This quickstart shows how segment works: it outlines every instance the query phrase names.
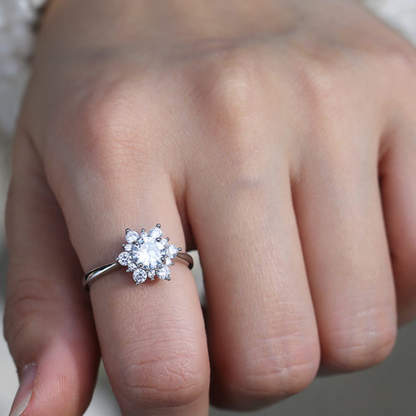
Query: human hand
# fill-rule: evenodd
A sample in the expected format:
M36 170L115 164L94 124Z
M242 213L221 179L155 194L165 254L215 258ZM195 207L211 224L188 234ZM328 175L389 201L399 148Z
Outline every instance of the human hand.
M320 365L324 372L359 370L380 363L392 350L397 328L396 299L399 323L416 317L416 163L416 55L409 44L354 2L335 0L237 2L102 0L55 0L47 12L35 58L34 73L24 103L15 139L13 171L7 213L7 233L11 256L4 331L20 373L26 364L36 363L35 391L26 415L80 415L87 408L94 386L100 349L108 375L123 414L206 415L211 371L211 400L219 406L248 409L261 407L302 390L313 380ZM137 287L124 271L114 272L92 285L89 296L81 287L82 272L112 260L119 252L124 228L149 228L159 222L175 244L200 251L207 296L207 335L192 274L179 262L172 270L172 282L148 282Z

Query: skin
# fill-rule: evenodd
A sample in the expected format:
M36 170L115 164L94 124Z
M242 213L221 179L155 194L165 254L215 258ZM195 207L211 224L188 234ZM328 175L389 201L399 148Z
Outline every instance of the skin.
M24 415L81 415L91 400L100 353L123 415L207 415L209 398L220 407L255 410L305 389L317 374L361 370L383 361L393 348L398 324L409 322L416 316L416 55L412 46L355 2L344 0L214 1L56 0L47 8L34 59L34 72L25 98L15 137L13 170L7 212L7 234L10 252L5 331L17 368L36 363L35 393ZM151 227L159 222L174 244L200 251L208 303L205 325L192 275L180 261L172 270L172 282L156 281L136 287L124 271L116 271L94 283L89 294L81 288L82 273L117 256L125 228Z

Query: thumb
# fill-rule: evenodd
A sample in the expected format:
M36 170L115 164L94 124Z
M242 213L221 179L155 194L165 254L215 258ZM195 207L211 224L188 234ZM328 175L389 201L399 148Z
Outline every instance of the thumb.
M60 209L46 183L40 163L28 139L21 135L15 141L15 159L7 207L6 228L10 255L4 323L5 336L17 367L21 384L11 411L12 416L20 415L24 411L27 416L43 415L82 415L88 405L93 392L99 359L99 351L88 297L83 291L81 283L82 270L71 246Z

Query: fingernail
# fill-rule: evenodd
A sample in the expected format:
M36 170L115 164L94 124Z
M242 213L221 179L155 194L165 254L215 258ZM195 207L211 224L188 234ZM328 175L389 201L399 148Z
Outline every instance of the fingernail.
M36 373L36 368L35 364L30 364L23 369L20 379L20 385L13 403L9 416L20 416L24 411L28 405L32 396L34 385Z

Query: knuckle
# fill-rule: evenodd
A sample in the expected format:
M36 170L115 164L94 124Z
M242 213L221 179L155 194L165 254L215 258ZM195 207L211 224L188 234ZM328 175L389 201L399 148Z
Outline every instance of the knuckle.
M297 65L297 61L290 63L290 72L282 75L282 81L289 85L297 85L287 94L289 103L297 110L293 116L299 127L301 133L292 141L301 149L312 149L307 155L311 158L318 158L322 155L327 155L338 161L339 157L343 155L350 155L351 149L355 150L356 145L352 146L354 138L346 140L344 135L338 133L343 122L348 117L354 114L355 102L356 98L362 95L348 70L347 64L338 55L332 58L322 57L306 57L303 65ZM322 152L315 152L317 147L322 148Z
M255 111L263 88L261 88L262 79L261 75L262 69L255 57L254 52L250 51L246 48L235 48L230 50L218 52L211 58L212 61L208 68L210 74L208 104L212 110L217 116L222 125L241 128L247 123L247 117Z
M268 134L262 134L265 128L262 122L265 113L264 108L268 106L269 100L265 80L268 69L256 55L256 51L250 50L246 47L236 47L230 49L218 51L203 60L201 65L208 74L201 78L208 79L205 84L206 92L203 96L202 112L208 119L209 131L207 149L215 149L217 155L221 155L227 165L232 166L229 173L232 186L252 186L264 181L266 174L273 164L270 148L274 139ZM260 135L263 145L259 146L258 140L253 140L255 134Z
M16 340L24 333L30 331L36 324L36 317L45 313L47 314L49 310L49 305L59 302L51 296L39 280L34 277L20 284L18 280L13 283L13 289L8 291L6 305L4 315L4 335L9 344L14 344Z
M122 91L109 91L103 96L97 96L93 93L85 99L80 105L80 110L76 115L78 127L71 139L75 145L80 147L82 151L87 152L88 157L93 159L98 158L100 162L111 154L117 157L124 157L130 149L128 149L129 140L134 133L134 121L132 105Z
M237 389L240 395L256 401L268 402L289 397L302 391L312 382L316 374L316 363L288 363L278 366L272 364L273 359L268 361L269 368L263 363L258 363L258 367L253 371L240 378L237 385Z
M253 151L253 144L247 133L261 126L261 118L268 103L267 87L267 74L270 72L261 56L254 50L241 46L215 52L202 60L199 65L204 73L197 79L203 79L205 91L203 95L202 108L205 117L209 117L211 128L210 140L218 141L231 150L239 153L248 154Z
M385 68L390 68L390 71L382 72L387 75L394 73L407 73L412 79L414 76L414 72L416 69L416 53L413 46L403 42L401 38L399 44L395 42L391 44L387 43L381 47L373 57L377 65L383 64ZM396 76L394 80L397 80Z
M130 364L126 366L123 372L123 392L121 393L123 400L128 406L133 408L138 407L155 407L159 408L176 407L187 405L199 399L204 393L206 386L206 382L200 370L201 366L197 358L180 355L162 359L143 361Z
M250 399L254 402L269 402L288 397L305 389L315 378L319 365L319 350L317 341L307 341L305 337L298 334L271 340L273 347L265 349L263 342L244 354L244 358L235 364L236 369L227 383L234 393L241 397Z
M11 256L10 261L14 276L13 283L8 286L4 315L4 335L11 348L13 354L15 350L14 346L24 344L26 340L36 339L39 335L39 327L45 326L59 328L59 331L54 331L52 336L61 337L63 332L68 340L78 337L78 332L69 329L78 324L79 312L83 313L90 310L90 304L88 298L84 297L66 299L62 297L62 286L58 283L51 285L46 285L41 271L35 267L22 271L20 266L15 265L16 260Z
M328 117L328 114L333 114L334 118L342 110L342 106L347 104L347 100L342 101L337 98L341 95L348 97L347 86L347 79L345 75L345 70L340 59L333 58L329 63L318 59L308 59L308 64L303 68L293 70L294 81L299 87L296 91L296 101L300 110L300 117L308 117L308 113L312 110L315 116L320 121L316 127L320 129L327 126L324 124L329 122L332 117ZM315 127L312 122L310 128Z
M147 335L131 348L123 352L115 370L117 379L121 381L119 395L126 407L131 409L144 408L164 408L184 406L195 402L208 391L209 372L206 359L202 352L196 339L186 331L178 329L172 333L172 328L164 330L164 338L160 337L161 330L160 325L156 334L152 327L142 327L141 331L145 331Z
M54 183L56 178L64 180L68 172L77 174L76 165L81 175L93 171L105 177L111 177L128 161L133 162L136 169L141 169L151 157L151 152L156 150L151 141L144 139L146 135L143 111L138 103L137 95L140 91L132 93L132 88L128 83L119 82L109 85L104 85L91 91L76 99L76 104L72 103L69 110L63 113L54 123L49 133L53 137L59 136L60 140L47 140L49 146L46 150L47 172ZM140 151L140 163L136 162L138 151Z
M104 182L116 189L121 180L126 181L135 180L143 175L149 175L150 169L160 157L160 146L155 139L150 140L152 126L147 120L154 116L150 109L141 108L140 99L142 92L140 88L133 95L131 86L119 82L114 85L106 86L87 93L75 104L76 110L68 111L56 121L49 132L51 139L46 141L48 146L45 150L45 170L48 180L60 203L69 199L63 190L69 190L76 195L81 194L88 188L95 189L93 183L97 185L97 178L100 178L99 185ZM164 175L165 170L152 171L153 176ZM127 164L132 169L124 169ZM58 136L60 140L51 140Z
M413 46L400 39L399 41L387 42L373 49L370 53L366 55L369 72L368 80L370 85L376 84L376 88L386 93L390 97L392 90L401 100L409 95L413 99L416 88L416 84L414 74L416 70L416 53ZM382 71L379 70L382 66Z
M371 324L371 326L367 326L360 324L355 321L355 325L346 327L340 331L334 331L329 338L323 339L323 353L325 357L325 361L331 366L341 371L355 371L373 366L385 360L393 349L396 339L397 327L391 320L386 320Z
M130 149L131 138L134 133L134 127L129 114L131 111L127 102L118 96L101 97L99 103L94 96L88 98L85 102L81 104L81 112L77 116L78 128L71 137L72 144L79 153L85 154L90 161L104 163L110 156L113 162L119 158L121 159L127 156Z

